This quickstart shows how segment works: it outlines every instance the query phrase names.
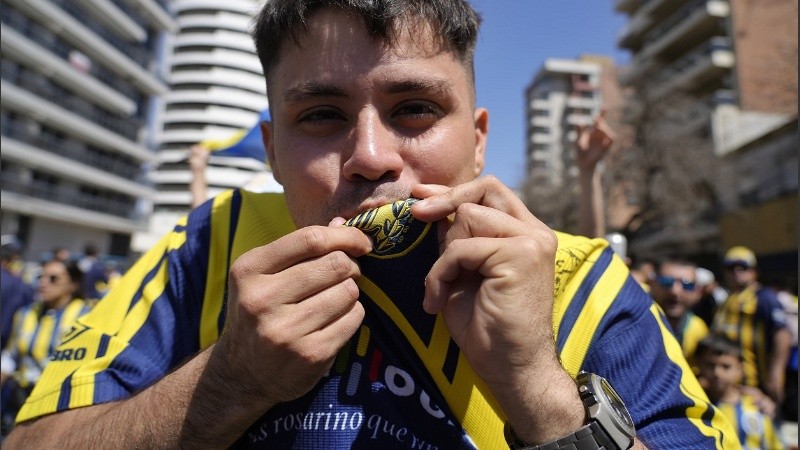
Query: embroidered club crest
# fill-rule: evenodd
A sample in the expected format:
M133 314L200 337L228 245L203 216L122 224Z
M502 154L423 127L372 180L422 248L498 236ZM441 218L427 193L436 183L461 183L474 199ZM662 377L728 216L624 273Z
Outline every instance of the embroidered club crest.
M379 258L393 258L403 256L415 247L427 233L432 224L420 221L414 218L411 213L411 205L417 201L416 199L408 199L399 201L366 211L348 220L345 225L358 228L373 239L373 251L368 255Z

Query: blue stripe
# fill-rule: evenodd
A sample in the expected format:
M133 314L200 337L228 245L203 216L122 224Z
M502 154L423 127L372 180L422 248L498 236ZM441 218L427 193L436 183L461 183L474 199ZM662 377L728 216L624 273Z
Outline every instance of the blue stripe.
M57 411L63 411L69 409L69 403L71 395L71 385L72 373L62 382L57 407Z
M721 431L713 426L712 422L714 418L717 414L724 416L721 411L714 409L710 404L706 404L706 409L700 417L702 422L710 429L715 430L715 436L719 441L722 448L726 448L725 441L725 435ZM723 417L723 419L728 420Z
M96 354L96 358L102 358L106 354L110 340L110 336L102 333Z
M242 198L241 191L237 189L232 192L229 225L228 247L227 262L227 267L231 268L232 250L240 217L242 202ZM227 305L227 297L228 273L226 273L225 285L225 292L223 298L223 302L218 319L218 328L220 334L224 327Z
M739 436L739 440L742 444L746 442L747 435L742 425L743 411L742 404L742 400L735 406L735 412L737 432Z
M155 278L159 271L161 267L167 260L169 254L168 250L149 272L145 276L134 294L131 299L127 313L129 313L143 296L143 291L145 287L151 280Z
M556 344L557 353L561 353L568 337L572 330L579 315L583 309L590 294L605 271L608 267L613 257L613 252L610 248L606 248L592 267L586 277L582 280L581 285L569 305L560 324Z

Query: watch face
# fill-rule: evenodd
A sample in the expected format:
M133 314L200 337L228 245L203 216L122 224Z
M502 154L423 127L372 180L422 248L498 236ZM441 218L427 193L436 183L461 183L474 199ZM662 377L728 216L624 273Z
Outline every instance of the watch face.
M633 429L634 425L630 416L622 400L610 384L604 379L600 377L600 384L602 389L609 404L610 410L617 418L619 422L632 429Z

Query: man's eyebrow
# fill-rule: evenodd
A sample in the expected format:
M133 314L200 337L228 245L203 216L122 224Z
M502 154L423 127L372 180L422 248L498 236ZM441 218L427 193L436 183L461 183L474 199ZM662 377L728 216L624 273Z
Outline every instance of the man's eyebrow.
M307 82L290 87L283 95L285 101L297 102L314 98L325 97L345 97L347 96L344 90L335 86L323 83Z
M410 80L394 82L389 83L380 89L386 94L397 94L419 92L424 92L440 94L449 93L452 89L452 84L450 81L441 79L413 79L415 80Z

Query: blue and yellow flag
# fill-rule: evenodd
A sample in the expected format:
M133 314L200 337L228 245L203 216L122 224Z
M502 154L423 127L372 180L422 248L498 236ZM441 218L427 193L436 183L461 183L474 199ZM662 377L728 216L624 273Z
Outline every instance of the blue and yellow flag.
M260 114L258 121L249 130L243 129L224 139L207 139L200 142L199 145L211 151L213 156L240 157L248 157L256 159L262 162L266 162L266 156L262 141L260 127L261 122L270 120L269 110L265 109Z

